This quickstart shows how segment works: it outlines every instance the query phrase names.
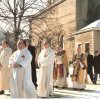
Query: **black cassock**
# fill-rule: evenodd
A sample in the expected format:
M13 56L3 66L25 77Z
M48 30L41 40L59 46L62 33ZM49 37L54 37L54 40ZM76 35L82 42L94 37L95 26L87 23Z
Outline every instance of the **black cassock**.
M36 88L37 88L37 79L36 72L35 59L36 54L35 51L35 47L31 45L28 45L28 49L31 53L32 57L31 67L32 73L32 80Z

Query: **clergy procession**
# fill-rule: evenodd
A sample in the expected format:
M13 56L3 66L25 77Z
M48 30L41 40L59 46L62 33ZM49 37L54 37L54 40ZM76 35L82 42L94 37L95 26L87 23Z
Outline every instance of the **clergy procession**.
M49 41L46 39L44 39L42 43L43 47L43 48L39 54L37 60L36 57L36 48L30 44L29 39L22 38L24 37L19 37L19 39L16 45L17 45L17 50L13 52L13 51L10 47L8 42L5 40L2 41L2 49L0 53L0 95L4 94L5 92L5 90L9 90L11 99L12 98L50 98L53 94L53 92L55 88L59 89L65 89L67 90L69 86L68 85L68 80L69 74L73 84L72 87L73 91L77 90L78 91L84 90L89 82L88 77L89 74L91 81L94 85L97 84L98 73L100 76L100 55L99 51L95 51L95 53L94 58L88 51L82 52L81 49L81 45L78 45L77 48L77 52L74 53L72 59L72 63L73 71L72 75L70 74L69 69L70 66L68 62L67 56L67 52L62 48L59 46L55 47L57 48L52 48L50 45L50 41ZM39 69L39 80L37 77L35 60L36 59Z

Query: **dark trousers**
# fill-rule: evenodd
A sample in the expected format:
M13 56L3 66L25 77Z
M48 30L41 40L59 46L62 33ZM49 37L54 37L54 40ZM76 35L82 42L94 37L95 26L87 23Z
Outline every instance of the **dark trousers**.
M37 79L36 70L35 66L31 65L32 75L32 81L36 88L37 88Z
M94 80L96 83L97 79L97 73L95 73L94 76Z
M97 79L98 74L96 72L94 75L94 80L96 83ZM100 75L99 73L99 77L100 79Z
M93 73L89 73L89 78L90 76L91 81L93 81Z
M93 77L93 71L92 66L88 66L88 73L91 80L92 82L94 78Z

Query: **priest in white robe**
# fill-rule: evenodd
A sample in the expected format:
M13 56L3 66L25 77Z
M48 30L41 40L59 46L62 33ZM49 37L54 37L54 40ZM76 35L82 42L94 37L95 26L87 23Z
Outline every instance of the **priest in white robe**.
M53 70L54 64L55 54L54 50L51 49L47 40L46 40L42 43L44 44L44 48L40 53L38 57L38 64L40 68L40 77L38 85L38 89L37 92L39 93L37 93L39 97L48 97L53 94Z
M3 49L0 54L0 94L4 94L4 91L9 89L10 88L9 84L10 86L10 70L8 64L9 66L9 59L12 54L12 51L8 44L9 43L5 40L3 41L2 42L2 49Z
M12 56L10 57L9 61L9 65L11 69L11 82L10 86L11 96L13 98L36 98L36 92L34 84L32 83L31 70L31 64L32 56L29 51L26 47L26 41L24 40L19 40L17 44L17 46L18 50L14 52Z

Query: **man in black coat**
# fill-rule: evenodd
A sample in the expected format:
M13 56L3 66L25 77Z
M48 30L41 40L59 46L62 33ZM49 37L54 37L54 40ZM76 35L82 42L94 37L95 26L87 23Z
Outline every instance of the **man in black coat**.
M93 82L93 55L92 55L87 51L86 50L87 60L87 67L88 65L87 69L88 67L87 71L89 75L92 82Z
M94 77L94 84L96 84L97 80L97 75L99 74L100 76L100 56L99 51L95 51L94 62L94 74L95 72Z
M36 88L37 88L37 79L36 72L35 59L36 54L35 51L35 47L29 44L28 46L28 50L29 50L32 56L31 69L32 67L32 80Z

